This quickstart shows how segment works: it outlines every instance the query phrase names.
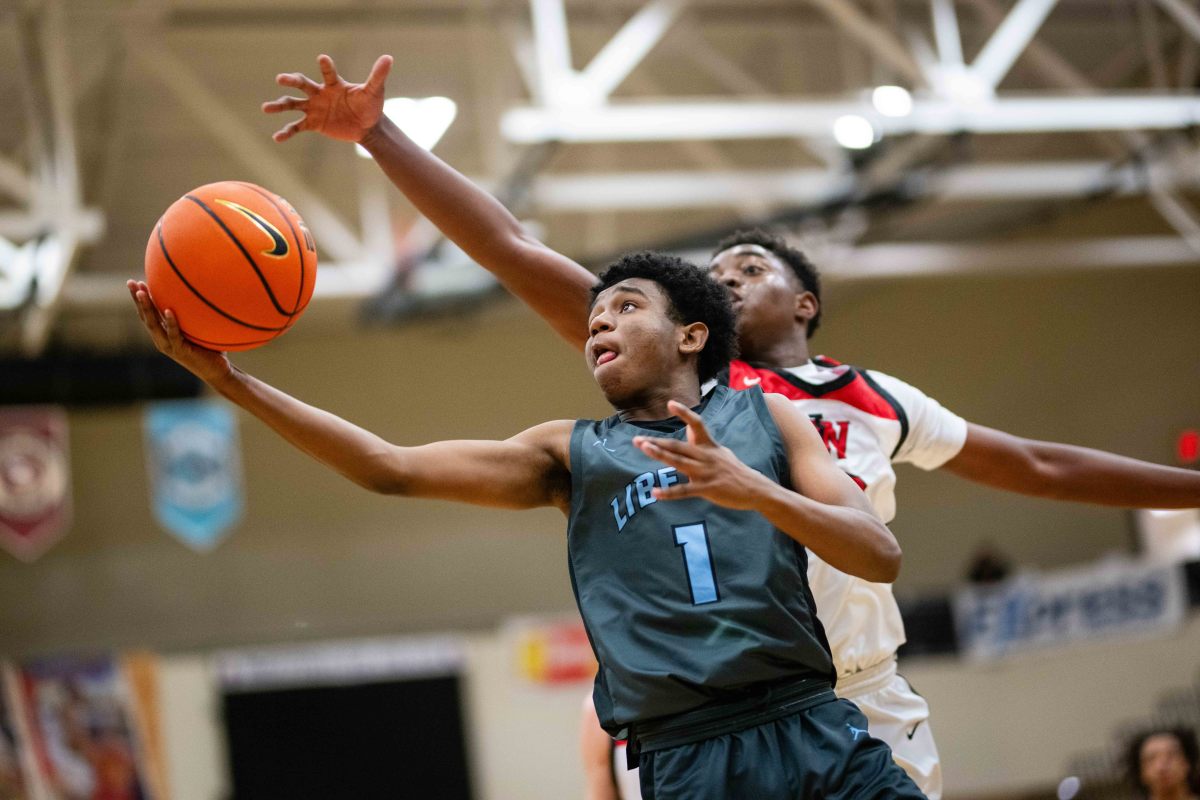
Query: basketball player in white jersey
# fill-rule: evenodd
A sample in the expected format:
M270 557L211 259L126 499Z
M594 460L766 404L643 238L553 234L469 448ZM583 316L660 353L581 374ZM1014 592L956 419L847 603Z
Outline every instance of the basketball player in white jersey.
M1121 507L1186 508L1200 506L1200 474L1074 446L1029 440L964 421L913 387L882 373L850 367L810 353L808 340L820 322L820 290L817 272L802 254L770 236L752 232L721 244L709 265L715 277L730 289L739 315L739 342L743 360L732 364L726 380L736 390L759 384L766 391L784 393L812 418L839 464L858 482L885 523L895 515L893 463L910 463L924 469L944 468L969 480L1023 494ZM295 72L276 77L279 84L302 91L304 98L285 97L263 104L265 112L301 111L305 116L286 125L273 137L280 143L305 130L364 145L395 186L443 233L548 322L561 337L582 349L590 288L597 280L587 269L528 235L517 220L496 200L439 159L418 147L382 114L385 79L392 63L389 55L378 58L365 84L350 84L339 77L331 59L320 56L321 84ZM852 578L812 558L809 578L835 660L838 694L857 703L869 720L871 734L887 742L898 761L931 799L941 797L941 771L925 703L895 671L895 651L904 640L903 624L889 587Z

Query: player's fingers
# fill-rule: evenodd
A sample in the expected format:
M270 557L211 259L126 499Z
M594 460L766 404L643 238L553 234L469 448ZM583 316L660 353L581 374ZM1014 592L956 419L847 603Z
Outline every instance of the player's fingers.
M172 310L168 309L163 312L163 320L167 338L172 348L176 350L182 349L183 344L182 340L182 336L177 319Z
M308 100L289 96L283 96L278 99L273 101L264 102L261 107L262 111L266 113L278 113L293 110L305 110L308 104Z
M285 73L277 75L276 80L277 84L285 87L297 89L303 92L310 97L314 95L320 91L321 85L310 79L302 73Z
M136 283L131 280L127 282L127 287L130 292L131 298L135 306L136 311L140 320L145 324L145 317L142 306L138 296L138 289Z
M374 64L366 81L366 89L373 91L382 91L385 82L393 63L393 59L391 55L381 55Z
M668 409L686 423L689 433L689 440L698 445L705 445L713 443L701 416L683 404L673 400L668 402Z
M157 348L163 351L167 346L166 333L159 317L145 292L139 291L137 297L139 316Z
M699 456L696 446L687 442L681 440L653 437L647 437L639 436L634 439L634 444L640 447L643 442L659 449L674 453L684 457L695 458Z
M643 440L636 445L648 456L663 463L681 470L696 467L698 462L684 454L665 449L651 440Z
M339 78L335 64L332 58L325 54L321 54L318 58L318 64L326 87L331 87L337 85Z
M676 500L699 495L699 487L693 482L676 484L668 487L657 487L652 490L652 496L659 500Z
M300 119L290 123L275 133L272 138L277 142L283 142L291 138L297 133L304 130L304 125L305 119Z

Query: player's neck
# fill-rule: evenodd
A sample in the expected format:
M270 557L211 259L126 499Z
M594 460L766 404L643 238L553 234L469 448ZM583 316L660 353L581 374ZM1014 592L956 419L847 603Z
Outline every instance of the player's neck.
M794 335L790 336L747 349L741 354L740 358L745 361L780 369L800 366L808 362L811 358L807 338L803 332L798 332Z
M650 421L667 419L675 415L666 406L669 401L674 400L690 408L695 408L700 402L701 396L699 383L694 372L650 389L643 394L629 398L616 407L622 421Z

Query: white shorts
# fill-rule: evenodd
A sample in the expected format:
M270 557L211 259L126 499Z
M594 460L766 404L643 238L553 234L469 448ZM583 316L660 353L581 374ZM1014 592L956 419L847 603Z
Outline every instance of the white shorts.
M838 696L853 701L868 719L868 727L872 736L885 742L892 750L894 759L931 800L940 800L942 793L942 779L939 756L929 723L929 706L896 671L896 659L890 658L877 665L839 679L835 691Z

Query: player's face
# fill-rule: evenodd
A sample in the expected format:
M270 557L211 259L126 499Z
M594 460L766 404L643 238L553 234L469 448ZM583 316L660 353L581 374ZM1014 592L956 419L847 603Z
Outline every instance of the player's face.
M589 338L585 347L586 361L602 391L613 405L624 407L634 398L641 397L657 386L669 383L669 376L686 361L678 347L681 326L670 318L670 299L658 284L647 279L636 278L623 281L601 292L591 310L589 320Z
M1180 742L1174 735L1165 733L1151 736L1142 744L1140 755L1141 780L1144 786L1154 792L1160 793L1175 790L1185 786L1188 773L1188 764Z
M739 347L743 358L753 361L757 353L765 352L770 346L795 333L797 324L804 326L811 314L802 299L816 300L800 284L792 269L774 254L759 245L745 244L732 247L717 254L709 265L709 275L729 290L738 324Z

